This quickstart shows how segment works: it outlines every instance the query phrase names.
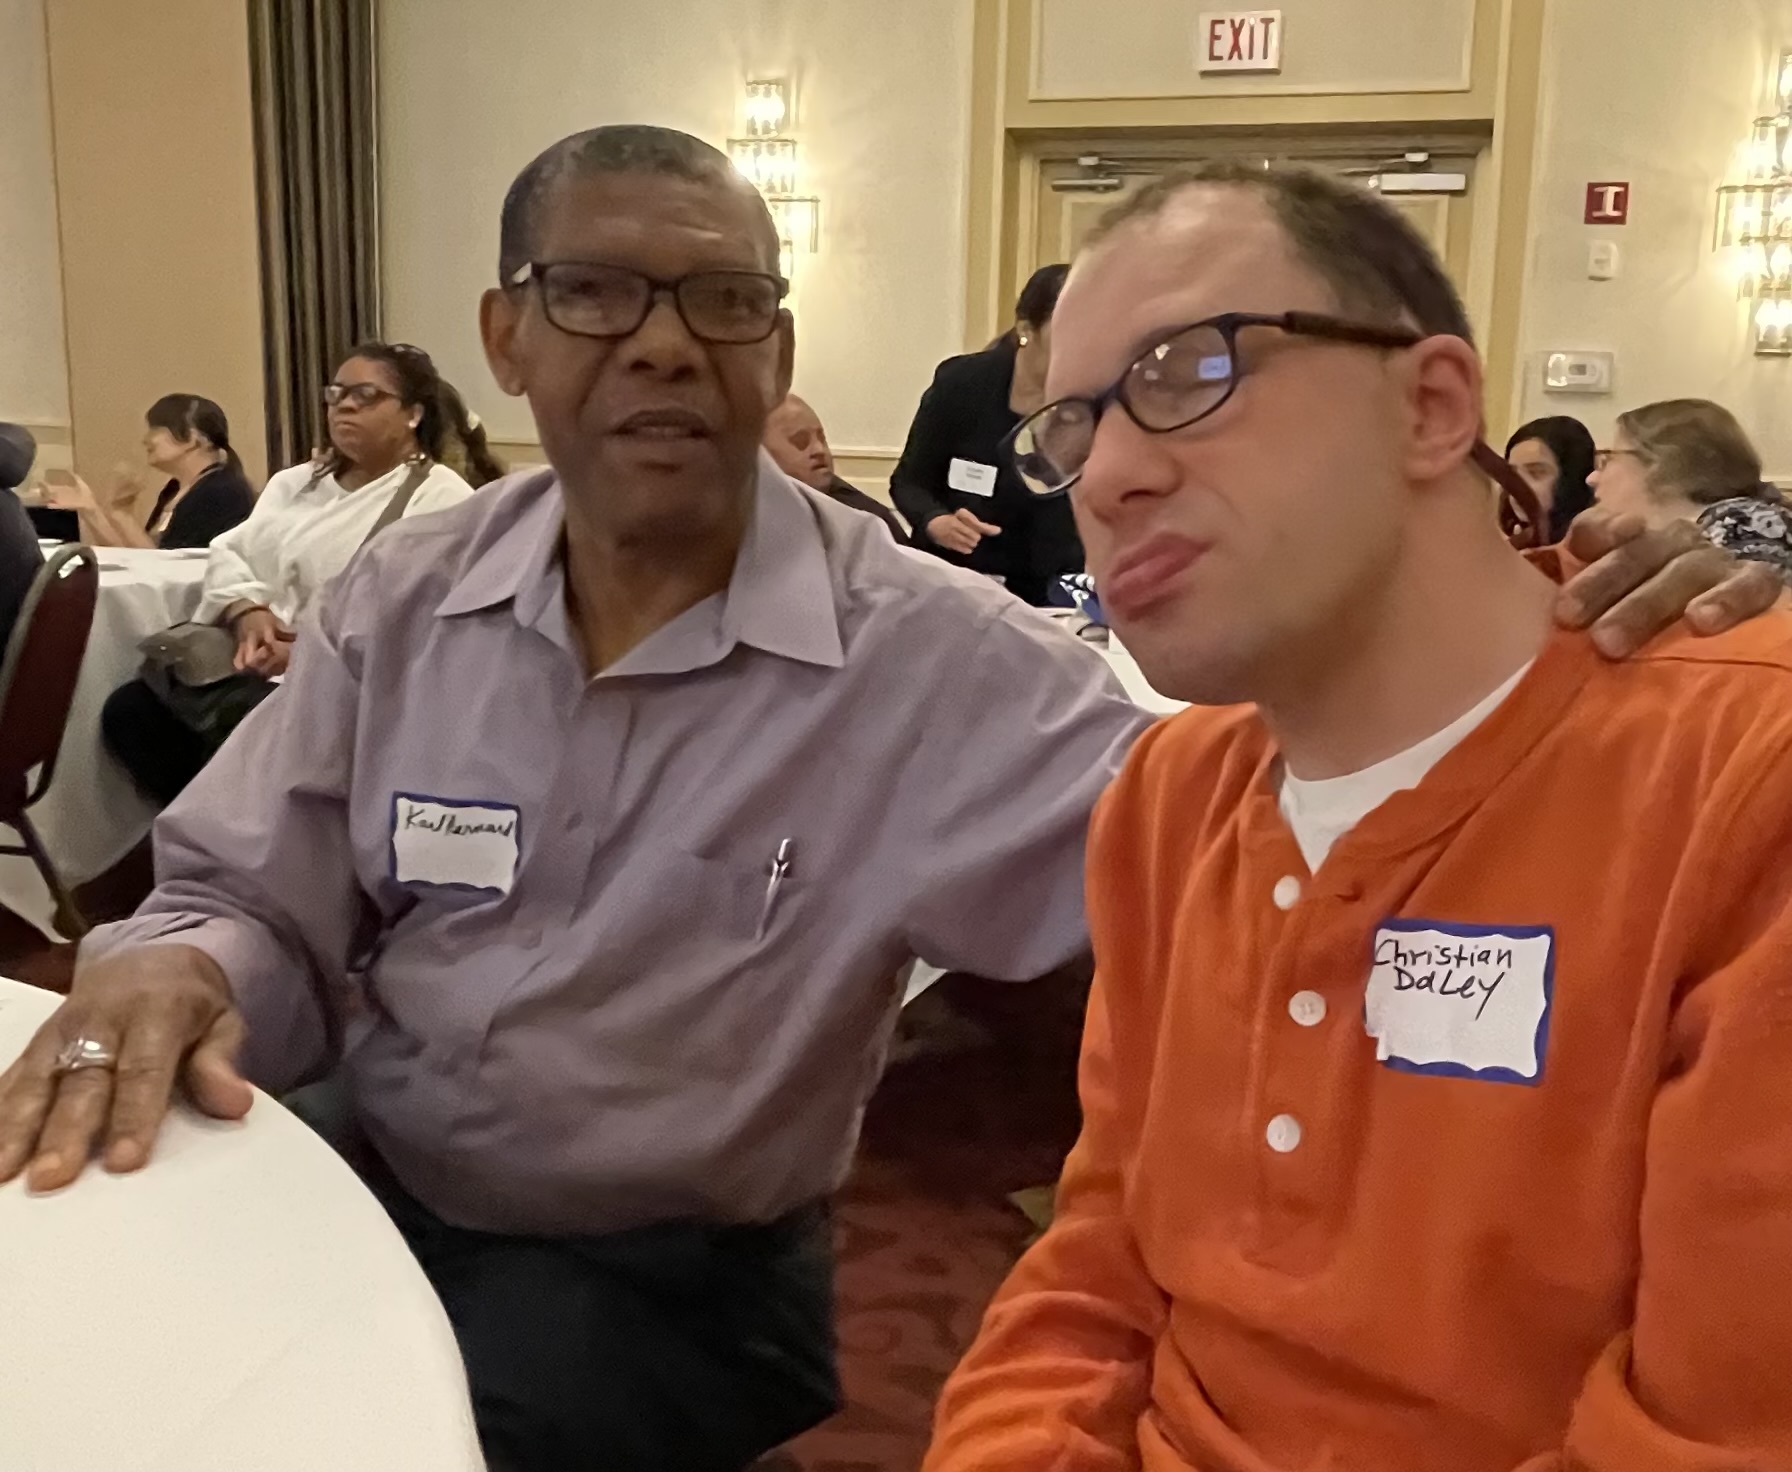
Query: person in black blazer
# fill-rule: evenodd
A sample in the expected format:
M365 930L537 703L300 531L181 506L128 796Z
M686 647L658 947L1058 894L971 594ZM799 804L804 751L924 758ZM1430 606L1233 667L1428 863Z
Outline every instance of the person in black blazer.
M133 478L124 475L110 504L105 506L83 480L45 488L50 506L79 513L82 538L92 545L174 548L203 547L247 518L256 500L240 460L230 443L228 422L221 407L209 399L189 394L172 394L157 401L146 414L145 455L152 469L169 478L161 489L146 523L140 526L130 510L138 491Z
M914 418L904 450L891 479L891 498L914 529L912 545L963 567L1001 578L1012 592L1030 603L1043 604L1056 577L1083 569L1083 555L1068 497L1036 498L1023 487L1002 445L1023 416L1041 407L1049 347L1050 321L1069 268L1062 264L1043 267L1030 277L1017 302L1014 328L984 351L942 362Z

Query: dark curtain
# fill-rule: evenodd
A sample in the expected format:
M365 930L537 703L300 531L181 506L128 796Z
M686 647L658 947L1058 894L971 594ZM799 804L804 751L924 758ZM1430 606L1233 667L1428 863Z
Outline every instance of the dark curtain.
M324 442L321 390L350 346L379 334L379 306L375 0L249 0L267 381L266 411L270 469L298 463Z

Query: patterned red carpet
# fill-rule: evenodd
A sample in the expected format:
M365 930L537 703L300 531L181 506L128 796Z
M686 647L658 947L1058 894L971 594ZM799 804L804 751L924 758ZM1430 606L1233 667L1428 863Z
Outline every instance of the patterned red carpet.
M1073 1074L1084 990L1068 980L1010 988L952 978L941 985L954 1017L975 1017L987 1041L943 1056L925 1052L893 1066L869 1109L859 1164L837 1208L839 1256L837 1317L847 1410L791 1448L806 1472L912 1472L920 1463L938 1390L975 1333L984 1307L1034 1230L1007 1198L1009 1192L1053 1181L1078 1125Z
M1006 1199L1010 1192L1052 1181L1077 1128L1074 1069L1084 989L1067 978L1015 988L951 977L925 999L907 1026L911 1055L892 1066L867 1112L861 1158L837 1206L839 1339L847 1410L789 1448L803 1472L913 1472L923 1455L937 1391L976 1331L984 1306L1032 1233L1032 1224ZM0 916L0 973L57 990L66 990L74 948L51 948Z

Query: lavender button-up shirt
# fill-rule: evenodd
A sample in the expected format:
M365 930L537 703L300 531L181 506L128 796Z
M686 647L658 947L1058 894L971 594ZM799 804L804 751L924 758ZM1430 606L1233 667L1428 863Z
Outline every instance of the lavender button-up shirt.
M836 1187L845 1172L900 1002L898 972L910 958L1011 980L1044 973L1087 947L1081 892L1085 826L1093 804L1145 721L1093 653L990 583L895 546L879 522L794 486L763 459L754 512L729 587L668 624L595 678L587 678L564 608L561 489L550 473L514 477L455 509L395 524L326 592L299 638L286 687L252 716L157 827L158 888L136 917L90 936L84 957L157 940L195 945L218 960L250 1024L244 1067L264 1088L286 1088L321 1067L346 1018L345 1076L364 1130L409 1190L451 1222L499 1232L595 1232L676 1217L764 1221ZM766 903L773 856L787 843L788 870Z

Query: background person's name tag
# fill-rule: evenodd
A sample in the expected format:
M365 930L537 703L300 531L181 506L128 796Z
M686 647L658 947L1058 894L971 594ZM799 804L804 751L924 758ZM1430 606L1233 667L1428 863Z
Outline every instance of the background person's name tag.
M955 458L950 461L948 480L949 488L963 493L987 497L994 496L996 489L997 467L961 459Z
M1537 1085L1543 1073L1553 988L1553 931L1550 927L1457 925L1431 920L1388 920L1377 930L1365 1005L1365 1029L1377 1042L1377 1059L1396 1069Z
M394 879L400 883L470 889L508 894L512 888L519 859L520 812L515 806L454 801L395 792L393 802L391 853Z

